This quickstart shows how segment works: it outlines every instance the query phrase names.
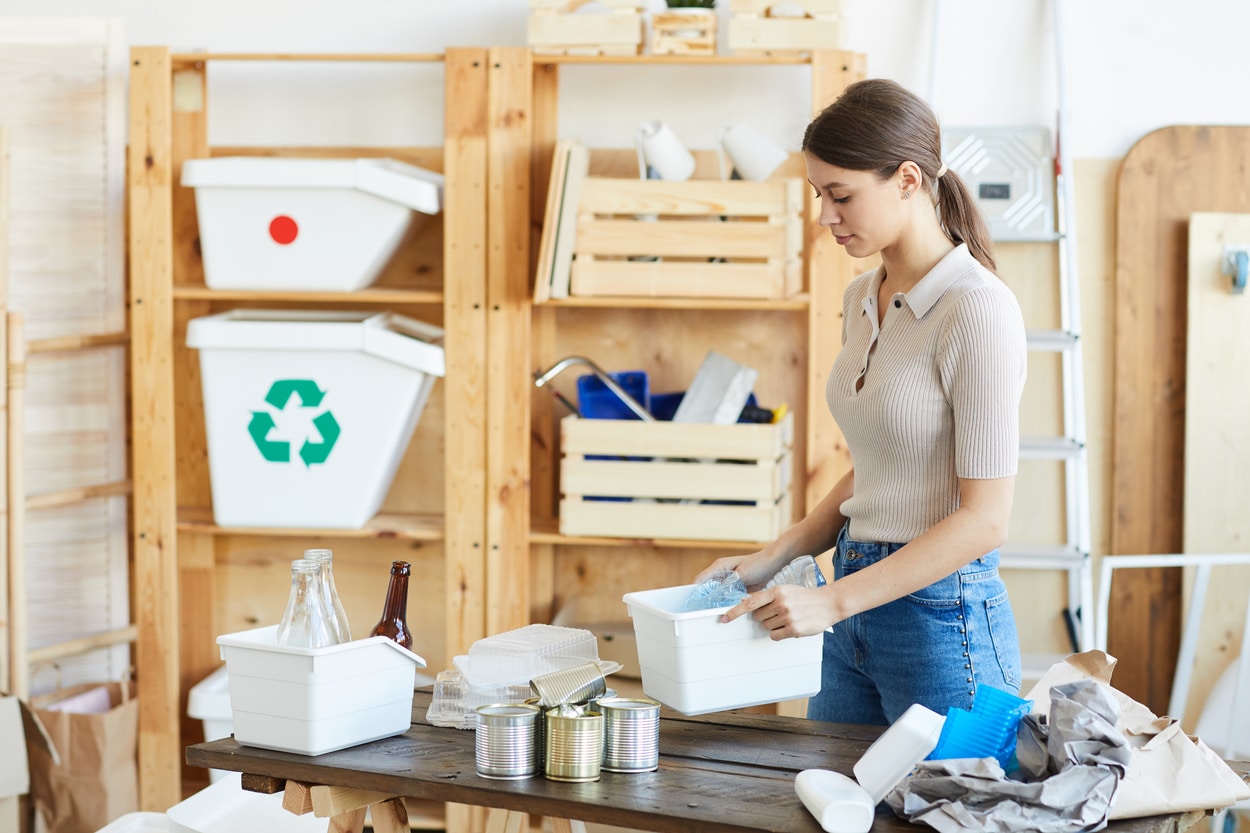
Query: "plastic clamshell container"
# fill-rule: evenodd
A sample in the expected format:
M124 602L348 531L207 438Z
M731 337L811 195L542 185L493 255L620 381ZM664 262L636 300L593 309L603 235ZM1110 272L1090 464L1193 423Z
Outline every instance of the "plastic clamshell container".
M411 724L411 712L416 669L426 666L425 660L386 637L378 636L315 649L276 646L277 625L219 636L216 640L228 671L234 738L243 745L309 755L317 755L406 732Z
M417 212L434 215L442 209L443 175L391 159L312 159L257 157L223 157L188 160L183 164L181 185L194 188L206 285L214 289L312 291L354 291L372 283L390 259Z
M854 765L853 770L857 781L870 795L874 804L878 803L934 749L942 732L945 718L921 704L913 704L879 736Z
M186 345L199 350L214 518L220 526L360 529L380 508L437 378L446 374L441 328L392 313L237 310L190 320Z
M684 714L694 715L812 696L820 690L823 634L794 639L772 641L767 631L747 615L725 624L718 619L729 607L685 612L681 609L695 584L626 593L623 598L634 624L643 689L649 697Z

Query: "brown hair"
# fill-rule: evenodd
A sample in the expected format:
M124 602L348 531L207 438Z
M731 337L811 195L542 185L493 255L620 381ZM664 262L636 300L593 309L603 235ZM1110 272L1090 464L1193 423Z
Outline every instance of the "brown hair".
M988 228L964 182L954 171L947 170L939 179L937 175L942 166L940 129L936 116L924 101L895 82L885 79L868 79L851 84L807 126L801 149L832 165L849 170L874 171L882 180L891 178L903 162L912 161L922 169L926 187L937 209L942 228L954 242L967 244L970 253L992 272L995 265Z

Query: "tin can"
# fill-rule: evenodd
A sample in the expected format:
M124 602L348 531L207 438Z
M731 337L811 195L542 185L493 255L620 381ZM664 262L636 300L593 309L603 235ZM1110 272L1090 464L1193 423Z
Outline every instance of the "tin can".
M533 677L530 682L532 692L539 698L544 706L551 707L564 703L583 704L590 700L603 694L606 689L606 681L601 668L594 661Z
M619 698L600 698L599 707L604 719L604 738L602 770L621 773L655 771L658 767L659 754L658 744L660 703L644 698Z
M481 777L504 780L514 780L532 777L537 773L536 738L537 722L540 712L537 706L526 704L491 704L477 707L476 744L476 771Z
M524 701L525 705L530 705L538 709L538 715L535 722L535 771L539 773L543 772L546 744L546 708L541 705L541 697L530 697Z
M545 718L546 742L544 769L545 777L551 780L570 782L583 782L600 780L603 745L603 715L598 712L586 712L575 715L560 715L558 709L547 710Z

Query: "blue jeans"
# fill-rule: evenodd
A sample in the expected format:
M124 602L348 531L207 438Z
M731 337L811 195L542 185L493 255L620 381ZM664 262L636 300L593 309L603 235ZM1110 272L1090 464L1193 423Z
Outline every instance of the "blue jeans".
M1021 664L1017 630L1007 593L998 571L999 554L996 549L950 575L910 595L841 621L824 634L821 692L808 701L809 719L867 725L890 725L912 704L919 703L944 716L950 707L970 709L977 686L983 684L1017 694L1021 681ZM881 560L901 548L904 544L853 541L845 525L838 538L834 563L834 582Z

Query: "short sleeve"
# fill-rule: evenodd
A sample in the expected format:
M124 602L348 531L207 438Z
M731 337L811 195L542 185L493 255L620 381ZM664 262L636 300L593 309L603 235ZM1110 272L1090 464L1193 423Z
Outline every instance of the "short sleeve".
M1015 297L1005 285L997 283L970 291L954 304L939 346L939 367L943 388L953 414L955 467L957 476L966 479L989 479L1013 476L1018 473L1020 436L1019 409L1027 371L1027 344L1022 314Z

